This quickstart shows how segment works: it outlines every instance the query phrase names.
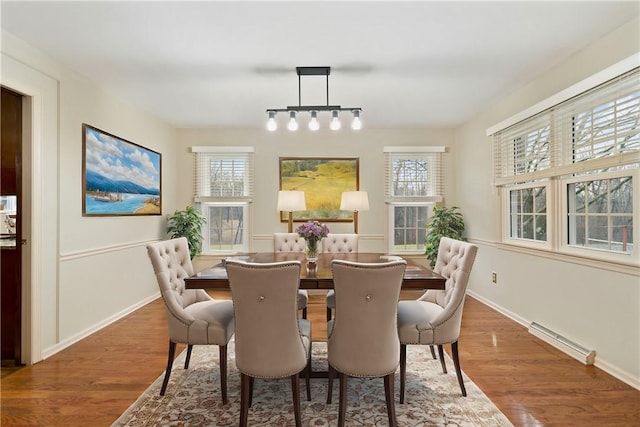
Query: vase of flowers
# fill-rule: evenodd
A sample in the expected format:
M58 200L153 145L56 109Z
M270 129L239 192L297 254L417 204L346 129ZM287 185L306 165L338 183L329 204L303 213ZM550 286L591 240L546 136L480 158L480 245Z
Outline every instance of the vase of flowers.
M304 238L306 243L306 252L307 260L311 262L316 262L318 255L318 245L319 241L327 236L329 232L329 228L325 224L321 224L317 221L309 221L300 225L296 230L300 237Z

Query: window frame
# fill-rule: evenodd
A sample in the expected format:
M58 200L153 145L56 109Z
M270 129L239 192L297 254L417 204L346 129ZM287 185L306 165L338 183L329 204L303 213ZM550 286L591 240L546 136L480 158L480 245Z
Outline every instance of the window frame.
M199 203L199 208L203 215L207 218L207 222L203 225L204 230L203 231L202 254L207 255L216 255L234 253L249 252L249 214L250 203L246 201L231 202L225 201L216 202L210 201ZM242 207L244 228L243 229L242 247L237 250L225 250L221 249L217 250L212 250L210 241L211 231L211 227L209 223L209 218L208 211L210 207L222 208L229 207Z
M553 241L552 234L553 227L551 215L548 211L555 192L551 180L537 181L509 186L503 186L501 189L501 196L503 201L502 206L502 221L501 219L503 242L533 248L551 250L553 247ZM544 187L546 195L545 199L546 205L546 240L538 240L515 237L511 237L511 219L512 215L511 208L511 190L520 190L538 187Z
M243 207L243 237L242 248L237 250L212 250L210 241L211 229L208 220L203 226L202 232L203 240L203 255L218 255L250 252L251 209L253 200L254 148L246 146L195 146L190 148L194 156L195 163L193 184L194 188L194 203L207 219L209 207ZM206 162L218 160L243 160L245 169L243 179L243 190L241 195L234 191L232 195L210 195L212 187L208 181L211 169L205 170Z
M637 64L637 56L632 56L521 112L488 129L487 136L493 136L494 181L500 200L499 216L502 244L539 249L571 257L622 266L640 267L640 252L638 246L640 222L640 184L640 150L638 144L638 95L640 91L640 68ZM614 249L608 249L571 245L569 233L569 199L568 188L571 183L603 180L623 176L632 176L633 213L632 252L619 252ZM511 221L511 204L510 193L511 189L541 186L547 180L547 245L536 245L529 241L512 238L510 233ZM515 153L518 149L518 138L548 120L550 124L550 163L548 168L542 168L519 174ZM595 130L587 129L587 134L592 131L594 142L577 139L575 126L577 116L580 123L592 126ZM619 138L630 136L630 144L626 150L618 152ZM574 157L574 150L593 151L594 157ZM609 233L608 240L615 239ZM604 153L610 150L615 154Z
M389 253L408 255L424 254L425 248L425 241L418 241L414 250L397 248L395 242L395 208L405 208L426 207L425 229L426 233L426 224L431 216L433 206L443 200L444 187L443 176L443 163L442 155L445 151L445 146L422 146L400 147L384 147L383 151L385 155L385 201L388 206L387 213L387 249ZM393 164L399 158L410 160L419 160L423 159L428 162L427 169L428 178L425 186L426 194L421 196L411 195L395 195ZM417 240L420 237L418 219L415 227L402 227L406 229L416 229Z
M558 252L582 257L595 258L607 261L628 264L633 264L633 260L640 260L640 252L638 243L640 236L639 221L635 221L632 233L633 241L633 251L628 253L615 251L607 249L602 249L586 247L569 244L569 233L571 232L569 222L569 207L570 203L568 195L568 186L574 183L596 180L605 180L627 176L631 176L633 181L632 186L632 194L637 195L633 201L633 208L632 217L636 219L640 217L640 169L623 169L608 172L566 177L560 179L561 208L562 216L560 228L560 238L558 244Z

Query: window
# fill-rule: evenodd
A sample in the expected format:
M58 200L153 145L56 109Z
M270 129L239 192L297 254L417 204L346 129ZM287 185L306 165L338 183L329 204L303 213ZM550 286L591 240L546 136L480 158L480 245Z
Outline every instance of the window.
M247 252L249 248L247 224L246 220L249 216L249 208L253 194L253 147L191 147L196 159L195 176L195 193L194 201L200 205L203 214L207 220L203 228L203 253L211 253Z
M547 186L526 186L514 188L509 190L510 212L510 230L509 237L513 239L521 239L539 242L547 242L547 216L546 212L547 200Z
M633 215L634 195L633 190L638 174L622 171L614 173L604 174L597 179L583 177L571 179L564 182L567 204L567 226L568 234L567 244L572 247L631 254L634 248Z
M638 224L633 224L640 216L638 197L640 188L640 69L636 68L546 109L539 113L492 134L494 146L494 182L502 191L503 242L522 245L541 244L547 249L570 254L636 265L640 264L639 252L635 243L638 239ZM559 227L550 227L555 222Z
M434 203L442 200L441 155L445 147L385 147L386 176L386 200L389 205L389 252L394 253L423 253L425 249L425 244L426 225L430 208Z

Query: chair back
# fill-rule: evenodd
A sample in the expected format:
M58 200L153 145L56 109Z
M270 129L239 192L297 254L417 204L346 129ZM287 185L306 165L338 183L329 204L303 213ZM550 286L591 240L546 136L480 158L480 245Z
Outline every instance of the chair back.
M235 337L236 365L239 371L254 378L280 378L290 376L304 369L307 363L306 347L299 330L297 312L297 299L301 265L300 261L289 261L269 263L251 263L234 260L226 260L226 266L233 302L235 321Z
M305 252L306 248L306 242L304 238L300 236L296 233L274 233L274 252Z
M418 299L435 303L445 309L431 322L434 328L442 326L437 334L442 338L446 336L448 341L456 339L459 334L466 291L470 274L478 249L476 245L454 239L443 237L440 241L437 259L433 271L445 277L445 290L429 290Z
M329 233L322 241L322 252L327 253L345 253L358 252L358 234L348 233L341 234L333 233Z
M397 327L397 305L406 265L405 260L380 263L359 263L342 260L333 260L332 267L336 304L335 319L329 322L328 357L330 365L340 372L354 377L378 377L387 375L395 371L399 363L399 341Z
M212 300L203 289L186 289L184 279L194 274L187 239L183 237L147 244L147 252L152 264L167 313L167 317L170 341L185 343L189 342L189 328L195 318L184 310L194 303ZM206 343L207 329L202 331L203 337L199 341ZM194 329L190 333L194 335Z

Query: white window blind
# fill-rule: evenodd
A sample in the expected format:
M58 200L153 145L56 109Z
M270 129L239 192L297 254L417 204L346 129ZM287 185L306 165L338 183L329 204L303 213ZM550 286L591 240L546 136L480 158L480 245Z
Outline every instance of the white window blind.
M196 202L235 200L250 200L253 195L253 147L192 147L191 151L195 153L194 182L194 196Z
M386 199L387 203L426 202L437 202L442 200L443 196L442 161L441 157L445 147L432 147L384 147L385 165Z
M616 166L637 163L640 159L640 68L635 68L629 72L559 104L549 109L493 134L494 166L494 179L496 185L510 184L593 170L600 170Z

